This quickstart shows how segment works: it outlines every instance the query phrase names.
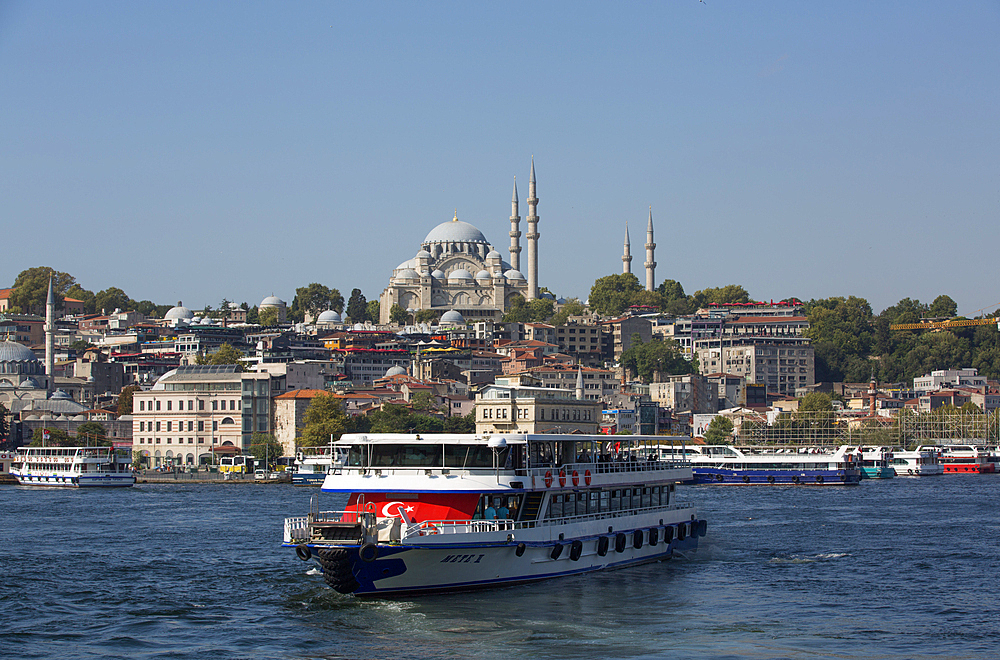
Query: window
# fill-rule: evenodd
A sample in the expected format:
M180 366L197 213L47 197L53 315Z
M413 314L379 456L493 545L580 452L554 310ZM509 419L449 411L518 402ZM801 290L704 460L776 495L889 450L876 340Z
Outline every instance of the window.
M144 400L140 400L139 403L139 410L141 411L145 411L145 402Z
M161 430L160 423L158 420L155 424L155 429L158 433Z
M189 432L193 430L193 421L190 421L190 419L187 423L187 431L189 431Z
M161 406L159 400L158 400L156 401L155 402L155 407L156 411L160 411Z
M212 403L212 410L214 411L218 410L218 402L217 400L213 400Z
M187 410L192 411L194 410L194 401L192 400L188 400L188 403Z
M172 423L171 421L167 421L166 424L166 431L169 432L172 430Z
M213 431L217 431L218 429L218 423L217 421L213 421L212 424L212 429Z
M199 420L197 424L197 430L200 432L204 431L204 425L205 425L203 420Z
M144 429L145 424L142 420L141 422L140 420L139 427L140 432L141 432L145 431L145 427Z
M200 411L204 411L205 409L205 401L203 400L198 400L198 410Z

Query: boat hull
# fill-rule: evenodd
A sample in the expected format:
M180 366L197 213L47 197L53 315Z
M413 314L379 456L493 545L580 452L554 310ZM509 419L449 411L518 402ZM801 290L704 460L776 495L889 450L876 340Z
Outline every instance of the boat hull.
M326 478L326 473L292 473L292 484L302 486L321 486Z
M685 523L684 539L679 538L678 525L654 525L654 536L650 537L650 528L623 530L608 534L554 541L503 541L495 543L436 543L432 545L380 544L365 547L355 544L285 543L285 547L295 547L300 559L309 550L307 558L319 563L328 584L338 591L361 597L395 597L496 588L601 570L614 569L669 559L676 553L695 550L707 527L703 520Z
M824 486L857 485L860 481L860 472L856 470L783 470L777 469L755 470L743 469L737 470L714 467L702 467L694 466L693 471L693 483L698 484L729 485L803 485Z
M86 488L97 487L129 487L135 485L135 476L130 474L105 474L72 476L68 475L38 475L29 473L24 475L16 474L15 476L19 484L24 486L47 487Z

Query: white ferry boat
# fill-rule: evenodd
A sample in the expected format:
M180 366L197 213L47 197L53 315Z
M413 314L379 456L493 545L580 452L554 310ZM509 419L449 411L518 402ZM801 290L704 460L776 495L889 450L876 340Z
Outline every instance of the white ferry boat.
M944 474L944 466L938 461L938 451L925 450L909 451L898 449L894 449L891 454L892 458L890 463L898 476L931 476Z
M315 495L308 515L284 520L284 546L293 547L301 560L315 559L321 565L326 583L341 593L374 598L476 589L521 583L666 559L676 552L694 550L708 529L691 504L676 501L676 485L691 478L690 465L679 460L637 460L639 446L659 442L654 436L608 436L503 434L486 437L464 434L346 434L336 445L348 448L347 462L326 477L321 492L347 495L346 511L321 511Z
M321 485L329 472L333 471L337 467L342 466L346 457L346 447L337 447L330 445L325 447L310 447L300 448L296 455L292 477L292 484L297 485Z
M993 473L997 471L993 461L993 453L986 447L981 445L961 444L943 444L941 445L926 445L918 447L918 451L933 451L937 453L938 459L944 469L944 473Z
M857 485L861 478L859 455L851 446L842 446L834 452L821 448L736 447L729 445L687 445L683 451L692 466L694 483L729 485ZM668 450L661 449L661 456Z
M132 486L136 482L128 452L118 451L111 447L22 447L17 450L17 458L9 471L21 485L57 487L99 487Z

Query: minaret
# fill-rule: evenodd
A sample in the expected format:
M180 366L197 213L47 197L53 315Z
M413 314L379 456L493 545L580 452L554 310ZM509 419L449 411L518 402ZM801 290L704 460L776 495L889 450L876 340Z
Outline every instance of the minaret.
M622 257L623 265L623 274L631 274L631 265L632 257L630 253L630 243L627 222L626 220L626 228L624 246L624 252Z
M537 209L538 200L536 194L536 182L534 164L532 156L528 203L529 213L527 220L528 224L527 243L527 263L528 270L526 274L528 288L526 299L531 300L538 298L538 239L540 235L537 230L537 224L539 220Z
M510 261L512 270L520 270L520 262L519 257L521 250L519 239L521 235L519 228L520 217L518 213L519 211L519 203L516 185L516 177L515 177L513 190L512 201L511 230L509 234L511 240L510 245Z
M578 371L576 383L576 400L585 400L584 391L584 386L582 370L582 365L578 365Z
M650 205L649 217L647 229L647 237L645 246L646 252L646 261L644 264L646 272L646 290L652 292L655 287L655 277L654 273L656 265L654 258L654 252L656 245L653 238L653 225Z
M47 391L51 394L54 389L54 351L55 309L52 278L50 274L46 306L45 339L45 365L47 377Z

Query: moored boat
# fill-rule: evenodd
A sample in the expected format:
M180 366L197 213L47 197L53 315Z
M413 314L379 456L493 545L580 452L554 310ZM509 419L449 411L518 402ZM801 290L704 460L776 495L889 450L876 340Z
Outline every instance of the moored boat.
M676 485L691 478L691 466L680 460L638 460L640 446L660 441L656 437L617 436L611 445L608 436L503 434L486 438L464 434L373 434L345 436L336 444L349 450L342 469L326 476L321 492L348 496L345 511L321 511L317 499L311 502L308 516L285 519L283 546L294 547L299 559L319 561L326 582L338 592L373 598L496 587L666 559L675 553L695 549L708 528L691 504L677 502Z
M938 451L922 450L908 451L894 448L891 453L891 464L897 476L936 476L944 473L944 467L938 462Z
M876 478L881 479L896 477L896 472L891 463L893 452L890 447L882 446L869 446L867 447L859 447L859 467L862 478Z
M983 446L959 444L943 444L939 445L926 445L918 447L918 451L937 451L939 463L943 466L945 474L958 473L993 473L997 470L991 458L992 454L989 449Z
M822 448L779 448L764 446L739 448L729 445L688 445L684 450L686 458L691 462L694 483L729 485L857 485L861 478L856 449L848 446L842 446L834 451Z
M346 454L346 449L341 447L334 447L332 444L324 447L308 447L300 448L296 454L292 476L292 484L297 485L311 485L318 486L322 484L329 472L334 471L342 465Z
M116 450L112 447L22 447L17 450L17 458L9 470L21 485L56 487L117 487L134 485L135 479L128 452Z

